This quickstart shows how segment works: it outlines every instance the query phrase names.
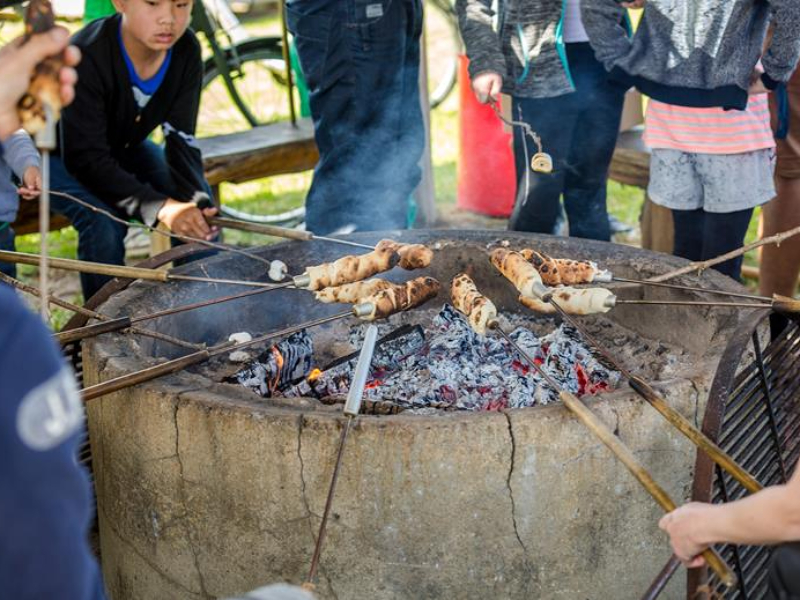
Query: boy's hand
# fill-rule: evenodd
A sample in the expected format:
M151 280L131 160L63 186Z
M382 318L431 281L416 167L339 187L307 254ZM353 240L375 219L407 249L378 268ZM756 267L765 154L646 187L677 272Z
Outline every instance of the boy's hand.
M472 81L472 88L478 101L482 104L486 104L490 102L496 102L501 91L503 78L500 74L493 72L487 72L477 75Z
M65 60L66 65L59 73L61 85L61 98L64 105L70 104L74 96L74 87L78 76L73 68L80 61L80 52L76 47L68 46L69 32L61 27L56 27L46 33L35 35L23 45L22 38L18 38L0 49L0 88L0 140L4 139L21 127L17 111L17 103L27 89L35 66L44 59L57 54L66 47Z
M203 239L210 241L216 236L218 228L209 226L205 218L216 215L218 211L216 207L199 210L196 205L190 202L182 202L172 199L168 199L159 211L157 217L162 222L175 234Z
M22 182L22 186L18 190L19 196L25 200L31 200L35 199L40 195L42 187L42 178L40 169L34 165L26 169L23 175Z

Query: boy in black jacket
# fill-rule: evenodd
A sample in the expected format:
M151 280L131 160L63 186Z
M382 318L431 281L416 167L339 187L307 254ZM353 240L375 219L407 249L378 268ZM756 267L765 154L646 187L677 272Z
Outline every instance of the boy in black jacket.
M113 0L119 14L94 21L75 35L73 43L81 49L84 58L79 66L75 102L64 111L61 122L59 155L52 162L52 187L126 218L139 220L152 227L163 221L175 234L211 239L215 233L203 217L216 213L216 208L200 210L191 201L211 193L204 176L201 154L194 139L202 76L201 50L194 33L188 30L192 6L192 0ZM114 264L123 264L126 227L56 194L52 200L53 210L68 217L79 232L78 255L79 259ZM81 279L85 299L91 297L108 279L102 276L82 274ZM157 126L162 126L165 142L163 150L146 139Z

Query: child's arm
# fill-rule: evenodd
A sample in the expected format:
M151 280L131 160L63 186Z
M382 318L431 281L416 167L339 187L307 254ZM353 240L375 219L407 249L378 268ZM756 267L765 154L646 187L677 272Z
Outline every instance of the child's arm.
M770 43L762 58L762 63L765 72L762 79L767 88L774 89L780 82L787 82L796 68L800 54L800 37L798 33L800 29L800 3L796 0L769 0L772 16L773 35Z
M4 143L4 154L3 159L10 167L14 173L20 180L24 179L25 172L32 167L40 168L40 157L32 139L28 133L21 129L10 136Z
M181 75L181 92L173 103L162 126L165 142L165 157L178 190L177 200L190 201L197 197L198 192L205 193L207 186L201 153L194 137L195 133L202 85L202 64L199 46L196 42L195 52L187 62ZM189 31L184 35L192 35Z
M470 76L473 80L482 73L496 73L502 77L506 76L507 71L504 57L500 45L499 37L494 28L494 13L491 8L492 0L456 0L455 7L457 13L460 31L466 47L466 53L470 60L469 69ZM501 6L504 0L500 0Z
M611 71L619 59L627 55L631 49L631 42L624 25L626 14L626 8L617 0L581 0L581 17L591 45L595 52L596 57L604 66L606 70Z

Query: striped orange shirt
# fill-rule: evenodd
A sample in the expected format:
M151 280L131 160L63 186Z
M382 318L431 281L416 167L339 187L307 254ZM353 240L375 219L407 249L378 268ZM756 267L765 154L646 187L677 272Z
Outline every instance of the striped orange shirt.
M776 147L770 124L768 98L766 94L750 96L747 108L743 111L732 110L726 111L720 108L694 108L671 105L652 100L648 104L645 121L644 142L651 148L666 148L692 153L717 154L737 154Z

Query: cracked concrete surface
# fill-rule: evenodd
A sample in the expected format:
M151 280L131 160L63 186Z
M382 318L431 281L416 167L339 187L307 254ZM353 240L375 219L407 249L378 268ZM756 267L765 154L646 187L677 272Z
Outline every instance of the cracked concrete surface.
M671 552L656 525L660 510L636 482L564 407L556 405L501 414L361 417L350 434L322 556L319 593L322 599L546 598L556 600L639 597ZM97 482L104 574L114 600L196 599L234 595L273 581L302 582L306 576L333 467L340 430L333 412L306 403L301 410L270 405L193 375L181 374L95 400L88 408ZM690 484L695 453L687 441L628 389L589 402L590 408L621 438L676 500L683 500ZM622 306L613 315L631 331L686 348L681 364L710 353L709 340L725 341L715 318L683 320L678 328L667 310ZM268 331L289 307L277 291L272 310L221 310L199 321L177 318L163 324L167 333L206 339L253 327ZM125 336L104 336L83 346L87 384L136 369L156 345L127 343ZM494 277L484 257L485 244L497 237L474 234L466 246L462 235L445 244L431 274L445 282L448 267L473 268L478 279ZM586 242L594 257L623 276L643 276L673 259L648 255L632 259L630 250ZM687 374L674 369L675 383L664 391L669 403L697 422L704 408L703 363L690 364L701 379L693 383L679 379ZM120 310L164 308L154 286L135 284L111 303ZM303 243L285 257L292 269L322 257L329 247ZM539 237L543 252L566 255L572 241ZM498 287L498 307L511 310L517 296ZM677 576L663 598L681 598L683 579ZM176 285L180 301L209 290ZM207 272L220 276L226 257L210 259ZM504 237L527 243L531 237L504 232ZM409 232L409 241L425 241L425 232ZM168 354L175 349L158 348L155 354ZM644 290L645 298L662 292Z

